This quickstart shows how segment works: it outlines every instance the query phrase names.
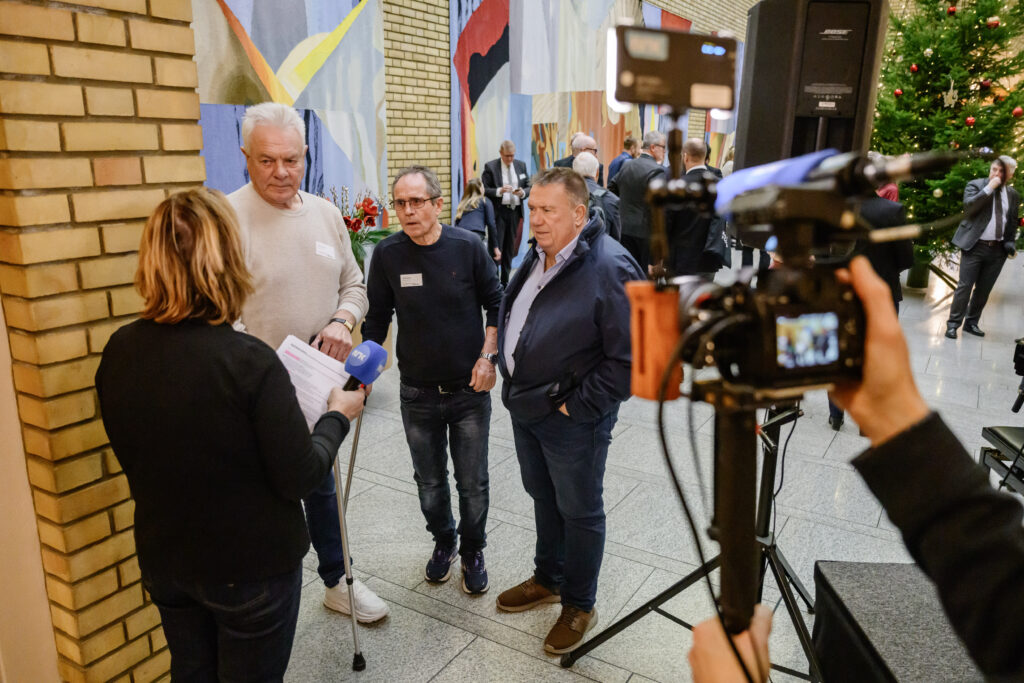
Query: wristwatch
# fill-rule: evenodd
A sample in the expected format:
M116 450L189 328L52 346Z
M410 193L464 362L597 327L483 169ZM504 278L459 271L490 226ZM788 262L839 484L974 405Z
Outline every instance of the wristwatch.
M480 353L479 358L489 361L492 365L497 363L497 353Z
M332 317L329 322L334 323L339 323L345 326L350 332L350 333L354 331L354 324L348 320L343 318Z

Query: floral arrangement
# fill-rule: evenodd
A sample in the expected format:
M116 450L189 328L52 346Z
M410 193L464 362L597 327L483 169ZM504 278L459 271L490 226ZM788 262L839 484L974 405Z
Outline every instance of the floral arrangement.
M354 205L350 205L348 186L342 186L340 195L333 185L330 189L330 201L339 209L348 230L353 254L360 268L363 269L367 245L375 245L395 231L388 229L388 214L381 201L369 193L362 193L356 197ZM329 198L321 194L324 199Z

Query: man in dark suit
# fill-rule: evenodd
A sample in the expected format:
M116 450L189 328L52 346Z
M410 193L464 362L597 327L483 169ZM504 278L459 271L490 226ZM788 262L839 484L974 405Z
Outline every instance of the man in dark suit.
M576 132L571 139L570 146L572 154L554 162L553 166L572 168L576 156L584 151L593 154L596 158L598 151L595 139L581 132ZM599 164L597 182L600 186L604 186L603 164Z
M666 177L666 168L660 164L664 158L666 137L663 132L652 130L644 135L640 157L624 163L615 177L609 184L608 189L620 198L620 220L622 228L622 244L640 265L642 272L647 273L650 262L651 214L646 199L646 194L650 181L658 177Z
M952 240L953 244L961 249L959 281L953 296L945 337L956 340L958 326L963 322L965 332L981 337L985 333L977 326L980 316L993 286L1008 256L1015 254L1015 238L1021 197L1015 189L1007 185L1016 168L1016 160L1004 155L992 162L988 178L975 179L968 183L964 195L965 218L961 222Z
M626 137L623 143L623 151L614 159L610 162L608 178L609 182L615 177L624 162L635 158L640 154L639 141L631 135Z
M673 275L691 275L700 274L711 280L724 263L722 253L727 253L727 246L724 241L724 220L719 217L702 216L694 210L684 209L669 212L667 223L669 246L668 271ZM683 177L687 182L697 181L706 173L712 173L705 163L707 152L706 144L698 138L690 138L683 145L683 163L685 170Z
M521 236L523 216L523 205L530 192L530 181L526 171L525 163L515 158L515 145L511 140L504 140L499 149L500 158L486 163L481 177L485 194L493 202L497 227L498 245L502 255L500 265L502 286L508 283L512 260L516 254Z
M596 181L599 163L596 157L588 152L582 152L575 158L572 169L582 176L586 182L589 194L589 214L592 218L599 211L607 234L621 243L621 226L619 216L619 198L606 189L598 185Z

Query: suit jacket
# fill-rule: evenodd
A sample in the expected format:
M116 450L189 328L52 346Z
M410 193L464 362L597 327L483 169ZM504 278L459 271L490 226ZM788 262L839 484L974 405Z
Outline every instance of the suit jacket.
M864 246L863 253L869 260L879 276L889 285L894 303L903 300L900 279L901 272L913 266L913 248L912 241L908 239L879 243L868 243ZM882 228L903 225L905 218L905 209L902 204L880 197L874 197L866 200L861 204L860 211L863 218L875 228Z
M632 159L634 157L628 152L624 151L610 162L608 178L609 182L616 176L623 163Z
M670 210L666 217L666 227L669 244L668 268L673 275L693 275L705 272L716 272L723 264L718 252L706 251L714 239L720 239L724 230L724 220L718 216L712 217L702 216L692 209ZM683 175L683 180L696 181L706 172L705 168L695 168Z
M599 186L592 178L585 178L591 200L590 215L593 216L595 207L599 207L603 215L603 220L606 232L617 241L621 241L621 228L619 212L620 199L608 190Z
M553 163L553 166L558 167L565 167L572 168L575 157L576 156L572 155L558 160ZM599 163L599 170L597 183L603 187L605 185L604 181L603 164Z
M502 204L502 198L498 190L503 186L502 163L499 157L486 163L481 178L484 188L485 196L491 199L496 211L508 208ZM530 192L530 179L527 173L525 163L517 159L513 159L513 168L518 178L519 187L523 188L525 193L515 211L520 218L523 214L523 207Z
M649 207L646 201L646 194L650 181L657 177L668 177L666 168L657 163L651 155L644 153L635 159L624 162L619 171L609 184L608 189L620 198L620 219L623 235L650 240L651 232L651 216Z
M988 183L987 177L968 181L964 194L964 205L965 217L960 223L952 240L954 245L964 250L969 250L975 246L992 217L995 193L987 194L983 191ZM1003 242L1011 245L1015 242L1020 203L1020 196L1014 188L1006 185L1007 202L1005 208Z

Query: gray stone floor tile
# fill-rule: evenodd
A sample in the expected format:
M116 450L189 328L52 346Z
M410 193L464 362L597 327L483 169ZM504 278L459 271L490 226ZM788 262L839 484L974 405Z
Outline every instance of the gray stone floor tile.
M461 683L465 681L520 683L561 683L582 682L592 680L578 674L571 670L562 669L555 658L548 664L512 649L483 638L478 637L431 680L435 683Z
M776 500L778 504L825 516L838 518L870 526L876 526L881 512L881 506L871 495L869 490L855 471L845 468L838 468L828 462L818 462L791 457L787 463L784 483Z
M608 539L621 545L638 549L697 566L699 561L687 522L674 491L667 486L644 483L636 487L608 517ZM706 555L716 553L716 546L708 541L704 532L708 524L708 516L702 508L700 495L697 489L684 484L684 489L697 528L701 533ZM709 496L708 503L712 503Z
M329 610L321 605L322 595L320 586L310 585L303 589L299 619L286 680L290 682L323 681L348 681L415 682L428 681L439 672L475 638L473 634L392 603L390 615L376 624L359 627L360 646L367 664L364 672L352 672L353 644L349 618Z

